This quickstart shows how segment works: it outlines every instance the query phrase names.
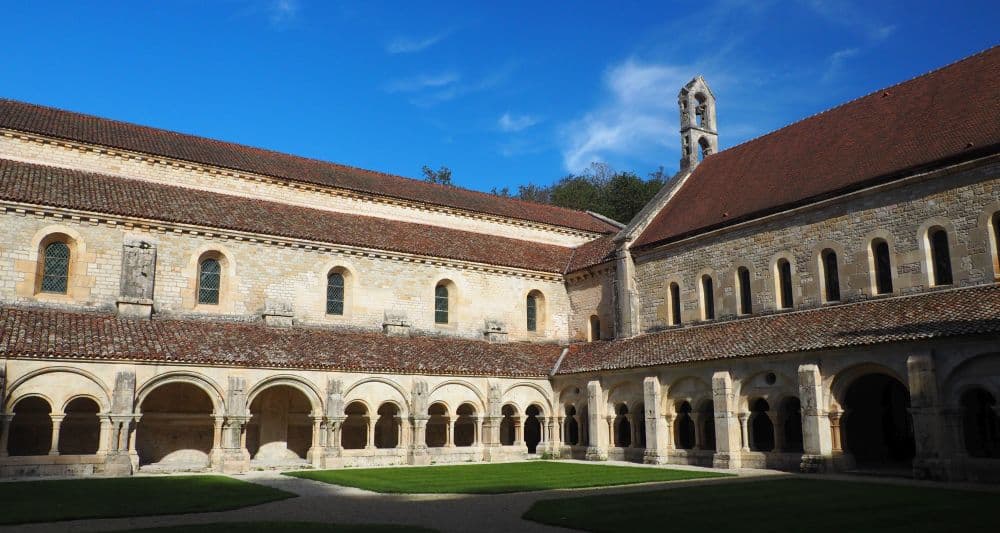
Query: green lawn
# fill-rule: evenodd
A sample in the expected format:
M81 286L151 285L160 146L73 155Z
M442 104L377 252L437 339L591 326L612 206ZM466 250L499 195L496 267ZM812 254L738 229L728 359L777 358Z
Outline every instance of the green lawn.
M284 475L320 481L331 484L355 487L383 493L465 493L488 494L568 488L591 487L728 476L722 473L554 462L548 461L531 462L396 468L352 469L289 472Z
M524 518L542 523L596 532L653 530L666 524L674 531L738 531L742 533L805 531L812 533L837 533L870 531L911 533L953 531L997 531L996 505L1000 498L996 492L980 492L871 483L806 479L781 479L653 491L641 493L563 498L537 501L525 514Z
M33 481L0 483L0 501L4 510L0 514L0 524L12 524L93 518L110 518L229 510L294 497L291 493L222 476L201 475L195 476L146 477L128 478Z
M132 530L133 532L166 533L197 533L209 530L213 533L253 533L257 532L278 533L421 533L435 533L435 530L408 526L384 525L344 525L303 522L223 522L214 523Z

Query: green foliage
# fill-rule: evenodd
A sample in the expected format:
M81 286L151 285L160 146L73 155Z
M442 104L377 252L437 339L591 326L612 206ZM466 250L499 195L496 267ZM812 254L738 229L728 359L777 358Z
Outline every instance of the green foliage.
M627 497L591 496L542 500L535 503L524 515L525 519L562 527L596 532L649 531L662 528L663 524L670 524L670 529L680 531L739 531L743 533L758 533L784 531L808 531L812 533L875 532L915 533L947 531L994 531L996 527L995 509L996 493L989 491L970 491L867 482L851 482L800 478L717 484L628 494Z
M569 488L592 487L711 477L724 477L728 474L710 472L552 462L548 461L531 461L533 462L401 468L380 468L284 473L290 476L385 493L456 493L491 494Z
M3 504L4 512L0 513L0 524L12 524L93 518L105 518L189 513L228 510L294 497L291 493L222 476L202 475L196 476L145 477L131 478L30 481L0 483L0 500Z
M455 186L452 182L452 171L446 166L442 166L436 171L425 165L421 170L424 176L425 181L426 181L447 186Z

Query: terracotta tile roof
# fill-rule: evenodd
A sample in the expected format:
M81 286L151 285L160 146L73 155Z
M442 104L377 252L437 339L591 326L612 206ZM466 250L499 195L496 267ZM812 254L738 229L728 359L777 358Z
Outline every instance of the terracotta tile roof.
M431 204L598 233L616 231L615 227L585 212L502 197L455 187L448 187L403 177L246 146L6 99L0 99L0 127L74 141L154 155L263 175Z
M556 273L562 273L572 253L570 248L448 228L314 209L128 179L0 159L0 199L27 203L227 229L414 254Z
M614 234L609 234L586 243L577 247L574 251L569 263L566 268L566 273L569 273L592 266L598 265L613 260L615 251Z
M1000 47L995 47L941 69L863 97L748 142L707 157L634 244L639 247L672 240L893 179L955 161L996 153L1000 148Z
M910 296L881 299L804 311L783 313L707 325L696 325L615 341L573 345L559 368L559 374L663 365L702 361L759 356L973 334L1000 334L1000 284L971 288L937 291Z
M563 350L559 345L519 343L493 344L482 341L437 337L389 337L380 333L350 332L299 327L285 328L268 327L259 322L227 322L192 319L121 320L110 314L65 311L41 308L0 307L0 357L78 359L109 361L134 361L179 364L213 364L260 368L284 368L399 373L416 373L457 375L545 377Z

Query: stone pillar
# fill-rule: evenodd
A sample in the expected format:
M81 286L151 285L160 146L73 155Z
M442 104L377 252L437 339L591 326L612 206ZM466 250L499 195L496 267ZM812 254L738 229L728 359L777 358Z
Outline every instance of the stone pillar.
M774 447L772 451L776 452L780 452L784 451L784 421L781 412L774 412L775 415L772 419L770 411L763 414L765 414L772 421L774 440Z
M574 415L574 419L577 423L577 440L572 444L576 445L580 445L583 441L583 431L584 427L587 427L589 438L589 427L584 424L583 418L579 415Z
M209 456L210 458L210 464L213 470L222 472L223 462L222 436L225 417L220 415L213 415L213 441Z
M741 430L742 451L746 452L750 451L749 440L749 432L748 425L749 413L745 412L741 412L738 416L739 418Z
M110 441L112 433L112 423L107 413L102 413L99 415L100 419L99 446L97 452L98 455L107 455L110 448Z
M403 419L399 416L395 416L394 420L397 430L397 442L395 448L398 449L402 449L405 447L404 442L404 432Z
M446 417L445 423L446 429L446 440L445 447L451 448L455 448L454 439L454 435L455 425L457 421L457 417Z
M553 428L551 433L552 441L550 447L553 453L558 455L560 447L565 443L566 436L564 432L565 425L563 416L554 416L552 419Z
M830 426L831 450L834 455L842 453L841 426L840 424L843 413L842 411L831 411L828 415Z
M513 444L516 446L525 446L524 440L523 429L524 416L515 416L511 418L514 426L515 432L515 439Z
M474 426L475 430L474 439L474 445L480 446L482 445L483 423L484 419L481 415L475 418L475 422Z
M713 457L713 467L718 468L739 468L741 464L741 435L745 429L745 419L737 420L736 411L736 403L731 376L726 370L714 373L712 380L714 415L716 442L716 452Z
M586 460L607 460L608 456L607 445L609 438L606 423L602 423L604 408L604 395L600 381L593 380L587 383L588 397L588 420L589 444L586 453Z
M537 445L536 449L536 453L545 453L548 444L549 426L549 418L539 415L535 418L539 421L540 434L540 440Z
M426 441L426 425L429 417L425 414L421 415L416 415L412 417L413 432L412 433L413 439L409 459L410 464L419 465L425 465L430 463Z
M832 429L832 420L824 408L822 384L822 378L818 365L814 364L803 364L798 367L799 395L801 410L803 445L803 454L800 464L800 470L804 472L818 472L826 470L831 464L834 449L832 437L834 433ZM839 447L839 431L837 431L836 439ZM839 413L836 421L839 429Z
M52 428L51 446L48 455L59 455L58 448L60 428L65 416L64 414L51 414Z
M4 457L8 456L8 447L9 429L14 416L15 415L5 413L0 416L0 457Z
M694 425L694 445L692 450L701 450L703 442L702 429L702 422L700 413L696 412L693 412L689 414Z
M320 414L314 414L309 417L312 422L311 445L307 453L307 460L314 466L318 468L322 467L323 446L322 446L324 417Z
M371 417L366 415L364 418L366 427L366 449L371 450L375 448L374 443L374 425Z
M675 448L674 422L676 418L676 413L668 413L663 416L666 433L665 448L667 452L674 450Z
M915 455L913 466L915 479L933 479L942 480L947 478L947 467L941 454L942 447L943 423L942 411L938 399L938 387L933 359L929 353L908 356L907 365L912 419L915 444Z
M617 447L615 425L616 416L608 415L605 418L607 424L608 432L608 439L607 444L609 449L612 448Z

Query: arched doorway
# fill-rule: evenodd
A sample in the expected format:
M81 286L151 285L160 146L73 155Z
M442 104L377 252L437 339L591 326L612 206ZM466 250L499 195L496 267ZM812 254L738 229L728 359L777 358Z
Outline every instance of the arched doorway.
M434 403L428 409L429 418L427 423L425 432L426 444L429 447L444 447L447 442L447 435L449 420L447 407L441 403Z
M95 400L85 397L79 397L70 401L65 408L65 417L60 426L58 445L59 453L65 455L85 455L94 454L98 451L100 443L100 421L98 415L100 408Z
M886 466L911 464L915 451L912 424L908 410L910 405L909 393L905 386L894 378L882 373L870 373L862 376L853 381L847 389L844 396L845 413L842 424L842 434L845 450L851 454L858 466Z
M275 385L262 390L252 401L250 407L251 418L247 427L247 448L253 461L265 463L295 462L305 460L312 441L312 427L310 416L312 406L308 398L300 389L287 385Z
M454 439L456 447L469 447L476 444L476 424L477 424L475 407L469 403L465 403L460 405L456 412L457 418L455 425L455 432Z
M158 386L143 399L140 407L142 415L137 429L136 444L140 465L156 464L176 469L193 469L204 468L209 465L213 436L213 402L206 392L194 384L183 382L172 382Z
M614 422L615 434L614 445L617 447L626 448L631 446L631 424L628 417L628 408L624 403L616 407L616 417Z
M769 452L773 450L775 445L774 430L774 426L769 415L770 406L766 400L760 398L752 402L749 423L749 432L750 447L751 451Z
M964 439L966 450L969 456L980 458L1000 458L1000 418L997 414L996 407L996 401L990 393L980 388L976 388L966 391L961 398L963 421Z
M526 418L524 422L524 439L529 453L532 454L536 453L538 445L541 441L541 425L538 417L542 411L535 405L531 405L526 410Z
M394 448L399 447L400 439L400 427L401 423L399 415L399 409L394 403L386 402L381 405L377 411L378 417L374 427L374 443L376 448Z
M8 434L7 452L11 456L33 456L49 454L51 446L52 432L51 407L45 399L35 396L29 396L18 401L13 407L13 416Z
M346 416L342 424L341 437L341 444L344 449L349 450L363 449L367 446L369 419L367 406L358 400L350 403L345 407L344 412Z
M517 410L510 404L502 406L502 417L500 425L500 441L501 445L514 445L516 438L515 418L517 415Z
M576 408L572 405L567 405L563 408L565 413L563 439L567 445L578 445L580 441L579 425L576 418Z

